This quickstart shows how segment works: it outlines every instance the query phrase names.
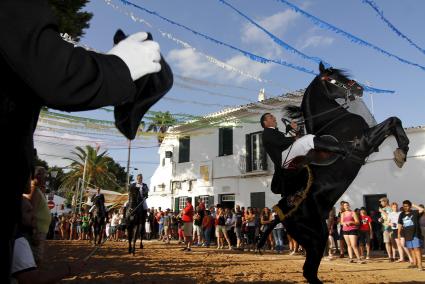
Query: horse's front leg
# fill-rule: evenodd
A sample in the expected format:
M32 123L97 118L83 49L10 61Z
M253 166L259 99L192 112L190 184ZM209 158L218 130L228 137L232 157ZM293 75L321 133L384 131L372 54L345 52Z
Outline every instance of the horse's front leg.
M132 247L131 243L132 245L133 233L133 227L132 225L128 225L127 227L127 231L128 247L128 253L131 254L132 252Z
M134 233L133 240L133 245L132 252L134 256L135 254L135 250L136 244L138 237L140 224L138 222L135 229L133 229Z
M361 150L366 152L368 156L369 155L378 148L389 135L393 135L397 141L398 147L394 153L394 160L397 165L401 168L406 160L407 155L409 148L409 140L403 128L402 123L399 118L395 117L391 117L377 125L369 129L365 135L362 139L361 144Z

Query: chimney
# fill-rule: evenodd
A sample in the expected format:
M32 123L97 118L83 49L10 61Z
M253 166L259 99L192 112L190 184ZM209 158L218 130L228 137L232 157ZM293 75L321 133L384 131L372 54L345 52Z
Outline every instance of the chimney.
M261 102L265 100L266 99L265 95L265 91L264 88L261 88L258 95L258 102Z

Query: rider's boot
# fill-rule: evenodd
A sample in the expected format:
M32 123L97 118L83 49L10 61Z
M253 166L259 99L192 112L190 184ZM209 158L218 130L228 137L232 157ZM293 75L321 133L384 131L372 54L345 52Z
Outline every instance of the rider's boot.
M344 156L348 156L352 150L353 146L353 145L349 144L341 143L331 140L326 139L326 140L318 136L315 136L313 142L314 140L314 148L317 150L326 151L340 154Z

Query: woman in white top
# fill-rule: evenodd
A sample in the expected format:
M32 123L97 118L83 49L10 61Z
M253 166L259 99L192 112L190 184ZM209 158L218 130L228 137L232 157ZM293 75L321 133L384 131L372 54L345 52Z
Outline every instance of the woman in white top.
M388 221L391 225L392 232L391 237L391 241L393 248L392 247L393 259L397 258L396 257L396 246L399 253L399 260L396 262L404 262L404 253L406 253L411 263L413 262L413 260L409 251L404 245L405 242L404 237L398 238L398 222L401 211L398 210L398 205L395 201L391 205L391 212L388 213Z

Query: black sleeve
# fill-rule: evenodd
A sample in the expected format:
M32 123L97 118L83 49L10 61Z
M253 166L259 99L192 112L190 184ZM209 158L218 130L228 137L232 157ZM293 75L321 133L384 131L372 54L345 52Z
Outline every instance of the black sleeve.
M295 141L295 137L286 137L282 132L278 131L265 131L263 134L263 143L268 146L271 147L282 149L282 151L287 148Z
M136 87L130 76L129 69L121 59L113 55L106 55L84 50L64 41L60 36L57 30L57 25L46 0L1 0L0 5L0 54L20 78L33 90L46 106L67 111L74 111L94 109L106 105L119 105L123 103L133 101L136 93Z

